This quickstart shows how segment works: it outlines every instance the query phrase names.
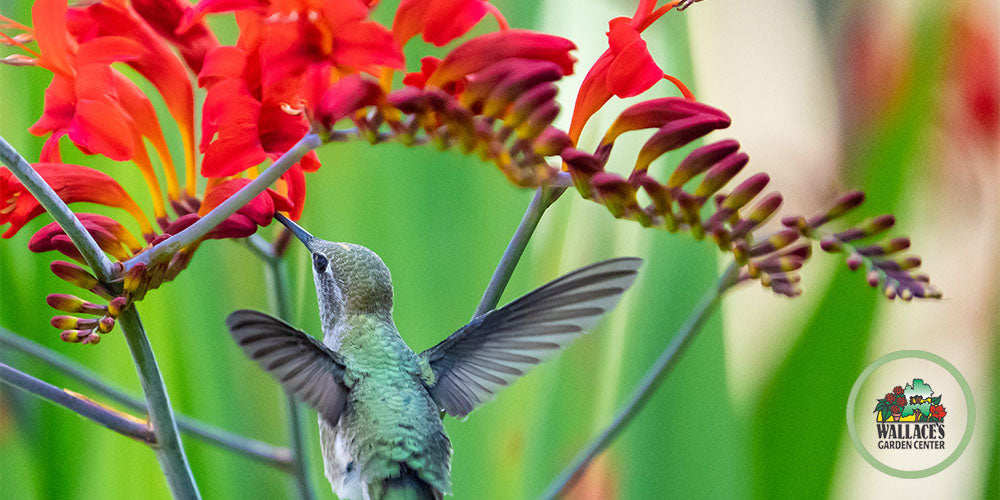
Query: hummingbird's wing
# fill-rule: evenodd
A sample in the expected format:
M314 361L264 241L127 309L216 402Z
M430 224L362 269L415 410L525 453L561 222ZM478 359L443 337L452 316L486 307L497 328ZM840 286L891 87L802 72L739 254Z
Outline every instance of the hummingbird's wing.
M509 384L533 366L550 357L594 326L603 315L614 307L626 289L635 281L642 259L632 257L607 260L576 270L538 288L503 307L478 317L437 345L422 353L435 374L435 384L428 388L432 397L449 414L460 418L492 398L499 389Z
M234 339L246 354L280 382L284 389L311 406L332 425L336 425L346 402L348 389L343 383L344 364L340 355L325 346L314 338L278 319L263 313L251 310L236 310L227 317L226 323Z

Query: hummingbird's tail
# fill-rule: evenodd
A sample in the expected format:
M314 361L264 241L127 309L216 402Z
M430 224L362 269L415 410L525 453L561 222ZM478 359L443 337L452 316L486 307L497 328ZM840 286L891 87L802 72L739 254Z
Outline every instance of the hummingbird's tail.
M441 500L443 496L441 492L422 479L412 470L404 466L401 475L393 478L389 478L369 487L369 495L372 500Z

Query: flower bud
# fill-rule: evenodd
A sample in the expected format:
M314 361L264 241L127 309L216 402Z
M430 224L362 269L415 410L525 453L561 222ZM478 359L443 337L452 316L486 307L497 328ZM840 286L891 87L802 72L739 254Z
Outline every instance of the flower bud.
M79 266L63 261L55 261L50 264L50 268L55 275L61 279L81 288L86 289L104 298L109 299L112 297L112 293L91 274Z
M88 330L66 330L60 333L61 340L71 343L78 343L82 341L92 333Z
M837 253L843 251L843 245L840 240L834 237L827 236L823 238L820 242L820 246L823 251L830 253Z
M73 329L77 329L77 322L79 318L74 317L70 316L54 316L50 321L53 327L63 330Z
M880 273L876 270L872 270L867 273L866 279L868 283L871 287L877 287L879 283L881 277Z
M119 296L112 299L109 303L107 309L107 314L113 318L117 318L121 313L124 308L128 306L128 299L124 296Z
M103 306L85 301L83 299L67 294L51 294L46 298L46 302L53 308L64 312L102 315L107 312L107 308Z
M652 136L648 139L639 152L633 171L642 171L647 170L650 164L665 153L679 148L705 135L714 130L727 127L730 123L728 118L724 119L714 114L704 113L672 121L665 124Z
M682 186L692 178L704 172L717 163L738 151L740 146L736 140L724 140L697 148L688 155L673 172L667 183L667 188L678 188Z
M859 254L853 251L848 257L846 261L848 268L852 271L859 269L863 263L863 257Z
M856 208L864 202L865 194L859 190L842 195L826 213L812 217L808 221L808 226L814 229L820 227L828 222L841 217L852 210Z
M708 170L705 175L702 181L694 192L695 197L706 198L720 189L741 171L750 159L745 153L739 153L727 157Z
M103 333L111 332L114 327L115 323L115 318L108 316L104 316L99 322L97 326L98 330Z

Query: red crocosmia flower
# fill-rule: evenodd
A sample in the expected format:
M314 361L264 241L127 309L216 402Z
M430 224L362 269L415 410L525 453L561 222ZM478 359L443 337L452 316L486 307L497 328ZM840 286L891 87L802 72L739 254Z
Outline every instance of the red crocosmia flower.
M138 15L161 37L171 42L180 52L188 67L196 73L200 71L204 58L208 51L218 46L219 42L202 22L194 22L189 24L182 33L177 31L182 20L192 8L185 0L131 0L131 5Z
M502 30L508 29L507 22L497 8L484 0L402 0L395 14L392 30L395 40L402 46L418 33L422 33L424 41L440 47L465 34L489 12L495 16Z
M650 88L661 79L667 79L678 86L684 96L690 99L695 98L683 83L662 71L653 60L641 35L645 29L680 2L671 1L656 9L656 0L641 0L633 18L621 17L610 20L608 35L609 47L598 59L585 77L575 103L569 134L574 143L578 140L586 121L613 96L624 98L635 96Z
M106 36L123 36L138 43L141 49L138 55L128 60L128 64L152 83L161 95L180 132L184 148L187 177L186 193L190 198L195 196L194 106L193 93L189 77L183 65L160 36L142 20L136 12L123 0L112 0L91 5L87 7L70 9L67 13L69 30L80 42ZM176 193L171 198L177 200ZM160 158L166 162L170 159Z
M54 163L35 163L34 168L65 203L87 202L124 209L134 217L145 234L153 234L153 227L140 208L122 187L111 177L97 170L77 165ZM0 225L12 224L1 236L8 239L15 234L28 222L45 211L38 202L7 168L0 168Z
M203 109L201 150L204 154L201 172L205 177L223 177L237 174L264 161L266 157L258 133L261 103L252 96L242 81L234 78L225 80L212 86L207 96Z
M341 119L349 116L356 111L367 106L377 105L384 96L384 92L377 82L358 75L348 75L332 85L328 85L330 68L315 66L311 70L307 81L305 94L312 103L311 118L321 129L328 129Z
M341 0L337 2L327 2L316 0L276 0L270 3L246 0L202 0L188 13L179 30L183 31L194 21L207 13L234 10L256 15L262 25L263 35L259 40L262 66L267 69L262 82L267 86L291 77L300 77L311 63L332 63L346 73L361 71L377 74L381 67L404 68L402 52L385 27L367 18L373 3L360 0ZM245 29L241 22L241 32Z
M561 69L563 76L572 74L575 60L569 53L577 47L572 42L565 38L524 30L507 30L476 37L455 48L441 62L426 61L423 69L429 71L421 77L409 77L412 82L425 81L425 87L435 87L447 90L456 85L463 86L468 76L504 60L513 59L540 60L552 62Z
M211 178L232 176L258 164L268 158L275 159L294 145L308 130L309 126L303 116L286 112L284 104L279 97L269 94L270 89L261 87L259 75L251 69L257 67L248 60L254 55L239 47L221 46L209 52L199 78L199 84L209 89L203 109L201 150L204 154L201 174ZM288 215L295 220L300 215L305 194L304 171L316 171L320 165L315 153L311 152L282 176L282 191L292 202L293 208ZM277 89L276 94L285 93L284 89Z
M899 386L895 386L893 390L893 393L897 395L903 395L904 391L903 387Z
M939 419L943 419L947 414L943 405L930 405L930 412L932 417Z
M267 226L271 221L276 210L287 211L291 209L290 202L272 189L268 188L236 212L251 219L256 225ZM240 189L250 183L251 179L243 178L236 178L223 181L208 188L198 214L203 216L234 194Z
M122 106L115 91L114 79L110 64L117 61L133 60L141 55L142 47L135 42L119 37L104 37L79 44L69 36L65 19L67 10L66 2L40 0L33 5L32 15L37 27L33 32L39 47L37 64L53 72L53 79L46 91L46 97L42 116L28 131L36 135L51 134L43 148L42 160L59 160L58 141L65 134L87 153L104 155L119 161L129 160L134 153L135 139L130 116Z

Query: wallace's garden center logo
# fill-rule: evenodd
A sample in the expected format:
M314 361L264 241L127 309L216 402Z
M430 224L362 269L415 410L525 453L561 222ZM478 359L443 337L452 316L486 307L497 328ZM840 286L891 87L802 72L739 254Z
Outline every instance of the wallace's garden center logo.
M916 378L904 386L896 386L882 398L878 399L874 411L876 415L876 431L879 449L901 449L908 450L945 449L945 432L944 417L948 414L941 402L942 396L934 394L932 388L921 379Z
M863 459L883 473L902 478L918 478L927 477L942 471L960 458L971 439L975 422L975 406L970 386L956 367L936 354L914 349L886 354L873 362L857 377L848 398L846 411L848 432L853 445Z

